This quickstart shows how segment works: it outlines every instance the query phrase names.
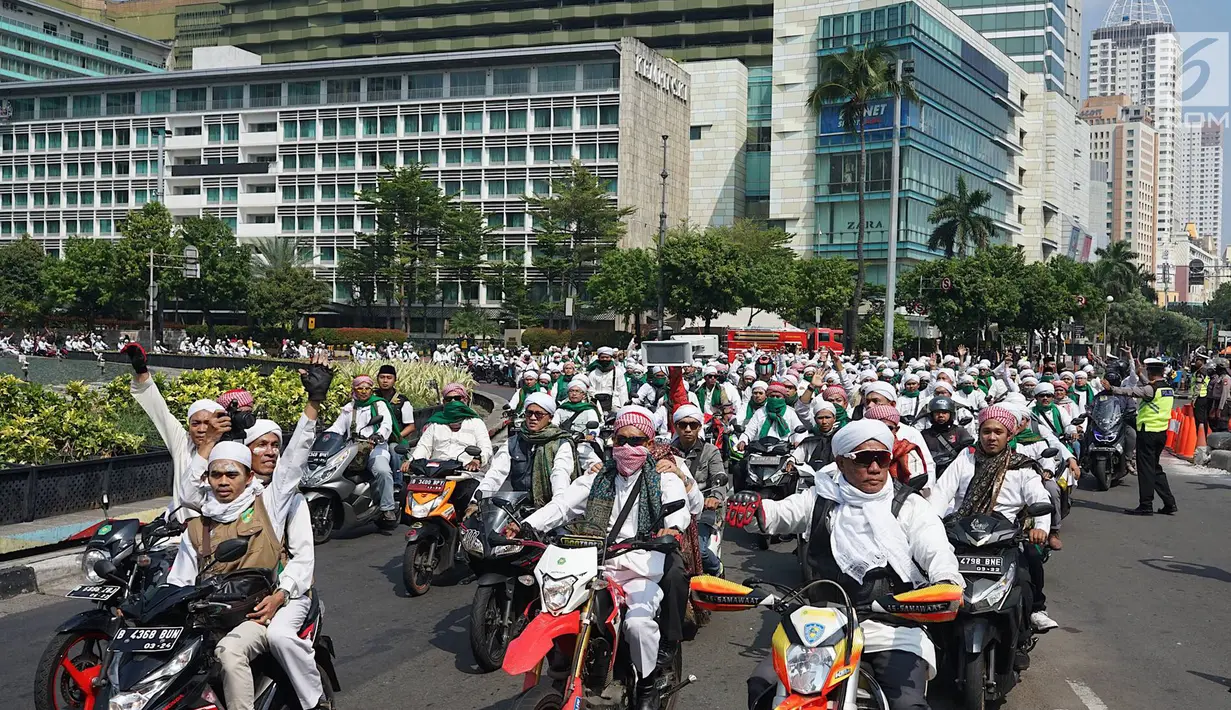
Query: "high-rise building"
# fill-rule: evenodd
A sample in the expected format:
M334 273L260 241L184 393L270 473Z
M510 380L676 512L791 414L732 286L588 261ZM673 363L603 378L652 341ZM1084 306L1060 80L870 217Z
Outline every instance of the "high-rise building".
M0 82L31 81L159 72L166 70L171 47L167 45L104 23L96 22L32 0L5 0L0 7Z
M192 69L192 50L197 47L218 45L223 33L222 22L228 13L225 6L215 0L45 0L46 4L89 20L114 27L174 46L173 67L180 70Z
M1126 95L1089 98L1084 102L1081 115L1090 125L1090 159L1096 163L1105 163L1108 167L1105 180L1091 187L1093 204L1097 204L1099 193L1103 196L1101 214L1092 214L1095 221L1102 215L1106 233L1111 241L1127 241L1137 255L1139 265L1154 273L1161 249L1156 237L1157 214L1159 135L1148 108L1134 102Z
M1178 183L1176 214L1181 221L1194 224L1199 242L1206 252L1215 253L1222 236L1224 161L1223 126L1217 122L1210 121L1202 123L1181 123L1178 136Z
M1178 228L1181 215L1176 214L1177 164L1176 138L1181 116L1181 77L1182 49L1168 8L1163 0L1115 0L1108 10L1101 27L1094 31L1089 52L1088 97L1124 95L1150 112L1158 137L1156 242L1160 246Z

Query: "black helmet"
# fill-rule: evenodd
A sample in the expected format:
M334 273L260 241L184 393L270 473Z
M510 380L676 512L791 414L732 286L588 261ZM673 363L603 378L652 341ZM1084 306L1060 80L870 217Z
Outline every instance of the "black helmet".
M1122 385L1122 376L1118 370L1110 370L1105 375L1104 379L1113 387Z
M942 396L932 398L928 405L928 410L929 414L937 412L947 412L951 414L956 414L956 406L954 402L950 397Z

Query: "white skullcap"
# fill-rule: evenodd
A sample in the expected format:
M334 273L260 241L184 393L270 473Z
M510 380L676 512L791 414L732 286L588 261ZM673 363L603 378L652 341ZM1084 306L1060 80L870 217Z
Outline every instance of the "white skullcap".
M573 378L568 384L567 389L579 389L588 392L589 388L589 384L585 378L579 375Z
M1020 384L1025 385L1038 385L1038 379L1032 375L1028 375L1021 378Z
M241 464L250 469L251 467L251 453L247 446L236 441L223 441L216 444L211 451L208 460L211 464L216 461L225 460L233 461Z
M963 374L959 379L959 385L974 384L976 381L974 377L969 374Z
M1093 374L1094 370L1094 365L1087 365L1083 366L1082 371L1088 374Z
M667 371L666 367L660 365L656 365L650 368L653 374L661 374L666 375Z
M818 398L813 398L810 407L812 416L815 417L820 411L826 411L836 415L836 407L831 402Z
M875 371L869 370L862 370L859 375L859 382L874 381L877 379L877 375Z
M1019 392L1011 392L1013 393L1006 394L1001 401L1004 402L1015 403L1029 406L1028 401L1024 395Z
M718 372L717 367L710 365L704 367L702 371L703 376L708 376L712 375L717 376Z
M1032 417L1032 411L1030 407L1024 403L1002 401L999 404L1000 407L1009 411L1020 420L1024 420Z
M283 433L281 428L275 421L268 419L257 419L252 427L246 430L244 442L245 445L250 445L258 439L270 433L277 434L278 442L280 446L283 441Z
M991 365L990 361L986 359L979 360L978 367L981 368L986 368L990 369Z
M891 384L884 382L872 382L863 386L862 389L865 398L870 394L875 393L883 395L891 402L896 402L897 398L897 394L896 390Z
M834 436L832 442L832 451L835 456L842 456L851 452L864 443L870 440L876 440L883 444L886 449L892 450L894 445L894 436L890 429L881 421L868 419L861 419L850 422L839 430Z
M902 379L904 384L914 383L918 383L921 381L919 375L912 373L907 375Z
M965 374L973 376L977 376L980 372L979 367L972 366L972 367L966 369Z
M825 376L824 381L828 384L835 384L840 382L840 378L838 374L833 372L830 372Z
M950 381L954 381L956 379L956 375L953 369L949 368L941 368L937 373L937 378L942 376L947 377Z
M539 375L538 369L531 367L526 369L522 372L521 379L524 380L532 376L537 379Z
M202 412L225 412L224 408L214 400L206 399L202 399L194 402L188 407L186 419L190 421L195 414Z
M954 390L952 385L946 381L937 381L933 387L933 391L936 392L940 391L942 389L949 393L949 396L953 394Z
M614 356L615 351L612 347L603 346L598 349L597 354L601 356L601 355Z
M752 391L767 391L769 386L767 382L759 380L751 385Z
M1084 370L1079 370L1074 373L1075 379L1088 379L1088 372Z
M1038 383L1034 390L1033 394L1036 396L1046 394L1054 395L1055 389L1053 385L1049 382Z
M781 379L782 382L792 387L797 387L799 384L799 379L795 375L791 374L785 374Z
M704 416L700 408L694 405L686 404L677 408L673 414L673 420L676 424L685 419L693 419L700 423L704 423Z
M537 405L550 415L555 413L557 409L557 404L553 396L544 392L535 392L526 398L523 410L531 405Z
M885 368L880 371L880 375L891 377L894 375L894 371L889 368Z

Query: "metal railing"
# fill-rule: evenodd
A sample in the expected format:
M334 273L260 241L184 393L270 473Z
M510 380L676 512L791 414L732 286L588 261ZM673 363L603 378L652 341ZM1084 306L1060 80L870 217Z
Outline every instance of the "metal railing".
M328 92L326 98L326 103L355 103L360 101L360 92Z
M128 53L114 52L109 49L86 43L83 39L62 35L57 32L49 32L44 28L6 17L0 19L0 24L7 24L15 26L69 42L115 57L120 57L138 63L160 69L166 68L155 62L134 56Z
M146 453L67 463L16 467L0 471L0 524L27 522L46 517L99 508L102 495L106 493L112 505L127 503L170 495L172 490L172 464L170 455L165 449Z
M387 89L383 90L369 91L367 96L369 101L397 101L402 99L402 91L399 89Z

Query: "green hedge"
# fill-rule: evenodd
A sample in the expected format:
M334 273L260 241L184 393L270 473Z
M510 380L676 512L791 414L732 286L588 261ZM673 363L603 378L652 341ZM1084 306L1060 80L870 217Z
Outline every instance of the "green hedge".
M540 352L548 347L555 346L561 347L578 342L589 342L593 348L605 346L621 348L626 348L633 335L622 331L591 329L580 329L573 331L542 328L529 328L522 332L522 344L527 347L533 352Z
M308 339L312 342L321 341L328 345L349 345L356 341L377 345L389 341L401 343L407 340L407 334L399 329L365 328L317 328L310 332Z

